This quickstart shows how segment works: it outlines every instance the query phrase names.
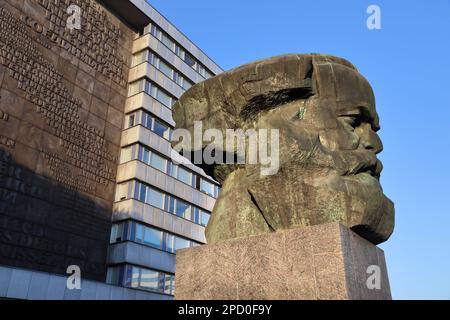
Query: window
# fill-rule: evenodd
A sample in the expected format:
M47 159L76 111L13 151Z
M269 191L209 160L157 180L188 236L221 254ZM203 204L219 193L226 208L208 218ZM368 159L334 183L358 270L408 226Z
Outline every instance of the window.
M135 124L135 115L133 114L131 115L129 115L128 118L128 128L130 128L134 126Z
M144 230L142 225L138 224L136 224L134 228L135 230L135 240L138 242L143 242L144 237L143 236L143 230Z
M175 43L169 36L164 33L162 33L161 38L161 42L167 46L167 47L173 51L175 51Z
M139 287L140 269L136 267L132 267L131 270L131 287L135 288Z
M177 250L187 248L196 243L180 237L178 237L167 233L165 237L166 248L165 248L167 252L175 253L176 251Z
M150 164L150 153L149 149L145 148L143 148L143 156L142 161L147 164Z
M147 188L146 186L140 183L138 185L138 199L143 202L146 202L146 198Z
M200 211L200 224L206 227L208 223L210 218L210 214L207 213L201 210Z
M146 269L141 269L139 285L139 287L146 289L153 290L158 290L159 278L159 274L158 272Z
M207 70L206 71L206 79L208 79L214 76L213 75L213 74Z
M162 157L152 152L151 159L151 166L163 172L166 172L166 160Z
M174 294L174 283L175 277L172 275L165 274L164 289L164 293L169 294Z
M173 78L173 69L168 66L167 64L160 60L159 66L158 69L167 76L171 79Z
M163 202L164 204L164 197L163 193L159 192L152 188L147 188L147 195L146 202L153 206L157 207L161 209L164 209Z
M119 281L121 268L119 267L109 267L107 273L107 281L105 281L109 284L116 285L120 285Z
M180 58L184 60L185 55L185 51L178 45L176 45L175 50L175 54L179 56Z
M194 57L189 54L168 35L164 32L158 27L152 24L144 28L144 33L150 33L164 44L173 52L195 70L203 77L207 79L212 76L211 72L207 70L205 66L199 63ZM150 56L149 60L153 59ZM158 68L160 66L154 65Z
M191 209L190 205L183 201L178 199L176 199L175 214L180 217L190 220L191 218Z
M166 234L166 249L168 252L175 253L175 236L170 234Z
M163 90L153 83L147 80L145 80L145 92L169 108L171 108L175 102L175 99L165 92Z
M188 81L183 81L182 87L186 90L190 89L192 87L192 83L191 83Z
M142 122L143 126L145 126L147 128L151 129L152 127L153 119L148 113L144 112L143 113L143 118Z
M125 240L124 235L124 229L125 223L120 223L122 224L115 224L112 226L110 239L110 243L114 243L119 242Z
M210 214L208 212L200 210L199 208L172 196L156 190L151 187L139 182L136 182L134 192L136 199L156 207L193 222L199 224L206 226L208 222Z
M195 69L196 67L196 62L192 56L186 53L185 54L184 61L191 67Z
M192 173L186 170L179 166L178 167L178 171L177 178L181 181L189 185L192 185Z
M153 132L154 132L161 137L165 138L165 139L169 140L170 136L170 128L162 123L155 119L154 121L154 125Z
M179 237L175 237L175 251L177 250L186 248L190 247L190 241Z
M146 227L145 229L144 227L144 243L148 245L158 249L162 249L162 232L155 229Z
M124 285L127 287L138 288L151 291L155 291L159 292L173 295L174 291L174 275L161 272L145 268L138 267L129 265L124 265L126 266L115 267L119 272L119 276L114 277L119 278L121 273L125 273L125 278ZM113 273L118 271L108 270L108 279L113 279L115 274Z
M156 99L165 105L169 107L172 107L172 98L167 94L165 92L158 88L157 92L156 93Z
M153 290L158 290L159 286L159 272L146 269L141 269L140 286L141 288Z
M194 186L193 181L194 174L178 165L172 164L172 166L170 174L175 178L191 186Z
M206 78L206 69L202 66L199 64L198 67L198 73L201 73L199 74Z
M214 184L202 178L200 180L200 191L204 192L213 197L216 197L215 186Z

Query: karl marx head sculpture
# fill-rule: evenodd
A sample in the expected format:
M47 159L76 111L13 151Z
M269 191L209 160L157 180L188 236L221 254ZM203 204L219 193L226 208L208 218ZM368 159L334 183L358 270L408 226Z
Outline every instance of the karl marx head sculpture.
M209 244L227 239L270 232L276 230L334 222L343 224L376 245L387 240L394 229L394 205L383 193L379 180L382 165L375 155L382 151L382 143L376 133L379 129L379 120L375 108L375 99L370 85L351 63L343 59L327 55L311 54L290 54L271 58L251 63L221 74L194 86L184 94L174 107L174 119L178 127L194 133L194 121L202 121L202 130L214 128L224 132L228 129L279 129L279 171L272 175L261 175L258 164L225 164L198 164L223 185L205 233ZM206 143L192 144L183 150L184 155L202 151ZM224 147L218 147L216 152L230 152Z

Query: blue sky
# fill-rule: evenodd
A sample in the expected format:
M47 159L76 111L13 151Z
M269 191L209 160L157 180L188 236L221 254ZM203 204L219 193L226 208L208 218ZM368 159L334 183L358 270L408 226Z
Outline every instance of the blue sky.
M386 149L379 157L384 163L382 182L385 193L396 203L396 229L389 241L381 245L386 255L392 291L394 299L450 299L450 140L450 39L450 0L425 1L387 0L306 1L302 0L234 0L222 1L200 0L191 1L151 0L151 4L171 21L225 70L258 59L285 53L327 53L343 57L351 61L370 82L375 90L382 129L379 133ZM371 3L381 7L382 30L368 30L366 26L366 9Z

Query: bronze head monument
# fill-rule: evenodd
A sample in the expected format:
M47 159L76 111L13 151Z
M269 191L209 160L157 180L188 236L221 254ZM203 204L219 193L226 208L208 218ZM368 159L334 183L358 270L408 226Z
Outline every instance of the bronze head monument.
M202 121L202 130L217 129L225 134L228 129L278 130L277 150L279 154L278 168L273 174L261 175L260 164L250 163L248 158L241 163L197 163L223 185L215 206L205 234L209 244L228 239L261 234L283 229L337 222L349 228L375 245L388 239L394 229L394 205L384 194L379 181L382 165L376 155L384 149L376 132L381 128L375 106L375 98L371 86L352 64L338 57L318 54L290 54L253 62L216 76L194 86L184 94L174 107L174 117L177 127L194 134L195 122ZM208 142L182 149L185 155L203 151ZM216 153L230 153L224 144L215 149ZM252 147L252 143L247 141L246 150Z

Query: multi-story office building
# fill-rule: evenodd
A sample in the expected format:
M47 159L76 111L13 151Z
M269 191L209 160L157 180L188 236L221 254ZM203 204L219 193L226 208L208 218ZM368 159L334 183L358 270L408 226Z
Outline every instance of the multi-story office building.
M158 292L164 295L173 295L174 289L175 255L176 250L206 243L204 233L220 187L199 168L191 164L183 164L179 155L171 149L170 143L172 130L175 124L172 118L171 108L180 96L193 85L223 71L217 65L150 5L142 1L141 8L151 18L151 22L139 33L133 43L132 60L129 78L128 98L126 102L124 128L121 141L121 152L115 201L113 208L113 223L108 258L108 283Z
M171 107L189 87L223 71L216 64L149 4L143 0L0 0L0 298L31 299L171 299L174 292L175 250L205 243L204 231L220 187L195 165L185 163L179 155L171 149L170 141L174 125ZM81 290L67 286L73 266L81 270ZM81 25L71 24L78 19Z

